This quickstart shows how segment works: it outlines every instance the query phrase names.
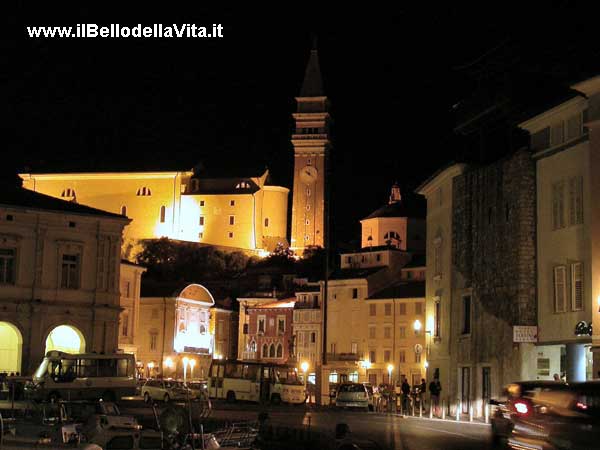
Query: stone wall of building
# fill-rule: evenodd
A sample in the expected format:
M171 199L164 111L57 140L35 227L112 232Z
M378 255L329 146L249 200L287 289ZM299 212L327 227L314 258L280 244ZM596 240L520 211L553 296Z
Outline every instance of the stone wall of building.
M494 164L471 170L454 179L453 200L453 266L465 279L465 287L473 289L473 294L487 312L511 325L535 325L537 314L536 302L535 239L536 228L535 221L535 166L528 151L521 150Z

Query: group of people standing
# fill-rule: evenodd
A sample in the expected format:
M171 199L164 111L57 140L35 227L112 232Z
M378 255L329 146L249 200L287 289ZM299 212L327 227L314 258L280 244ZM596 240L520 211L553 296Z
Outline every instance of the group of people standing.
M423 377L420 384L411 387L406 376L402 375L400 387L397 393L401 394L402 410L406 412L410 410L411 404L417 407L423 407L425 410L425 398L427 390L426 380ZM434 378L429 384L429 390L431 403L430 406L433 410L433 415L440 416L440 394L442 389L441 384L438 378Z

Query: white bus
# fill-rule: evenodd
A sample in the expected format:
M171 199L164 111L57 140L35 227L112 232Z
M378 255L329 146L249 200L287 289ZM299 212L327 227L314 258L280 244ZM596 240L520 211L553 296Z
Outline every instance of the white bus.
M298 380L297 369L291 365L229 360L213 360L209 373L208 388L210 398L225 399L229 402L234 402L238 400L255 401L253 402L269 401L276 404L282 402L296 404L305 403L306 395L303 384Z
M93 353L81 354L70 354L58 351L49 351L33 376L31 385L27 386L27 393L33 400L44 400L55 401L59 399L69 400L92 399L102 398L107 401L115 401L124 396L136 395L135 358L130 354L97 354Z

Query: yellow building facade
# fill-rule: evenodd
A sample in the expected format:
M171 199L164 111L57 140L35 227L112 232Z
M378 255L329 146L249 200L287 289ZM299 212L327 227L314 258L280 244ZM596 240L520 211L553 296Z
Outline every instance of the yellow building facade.
M255 176L241 177L211 178L195 175L193 171L172 172L76 173L38 174L20 174L25 188L58 198L120 214L134 220L124 232L123 254L129 258L134 256L138 249L139 240L165 237L216 246L225 249L239 249L259 254L273 250L279 242L286 243L288 195L290 191L284 187L268 185L268 170Z

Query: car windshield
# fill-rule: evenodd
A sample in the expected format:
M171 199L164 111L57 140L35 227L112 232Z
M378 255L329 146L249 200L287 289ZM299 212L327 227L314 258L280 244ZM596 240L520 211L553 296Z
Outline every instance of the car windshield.
M365 388L363 385L357 384L344 384L339 387L339 392L365 392Z

